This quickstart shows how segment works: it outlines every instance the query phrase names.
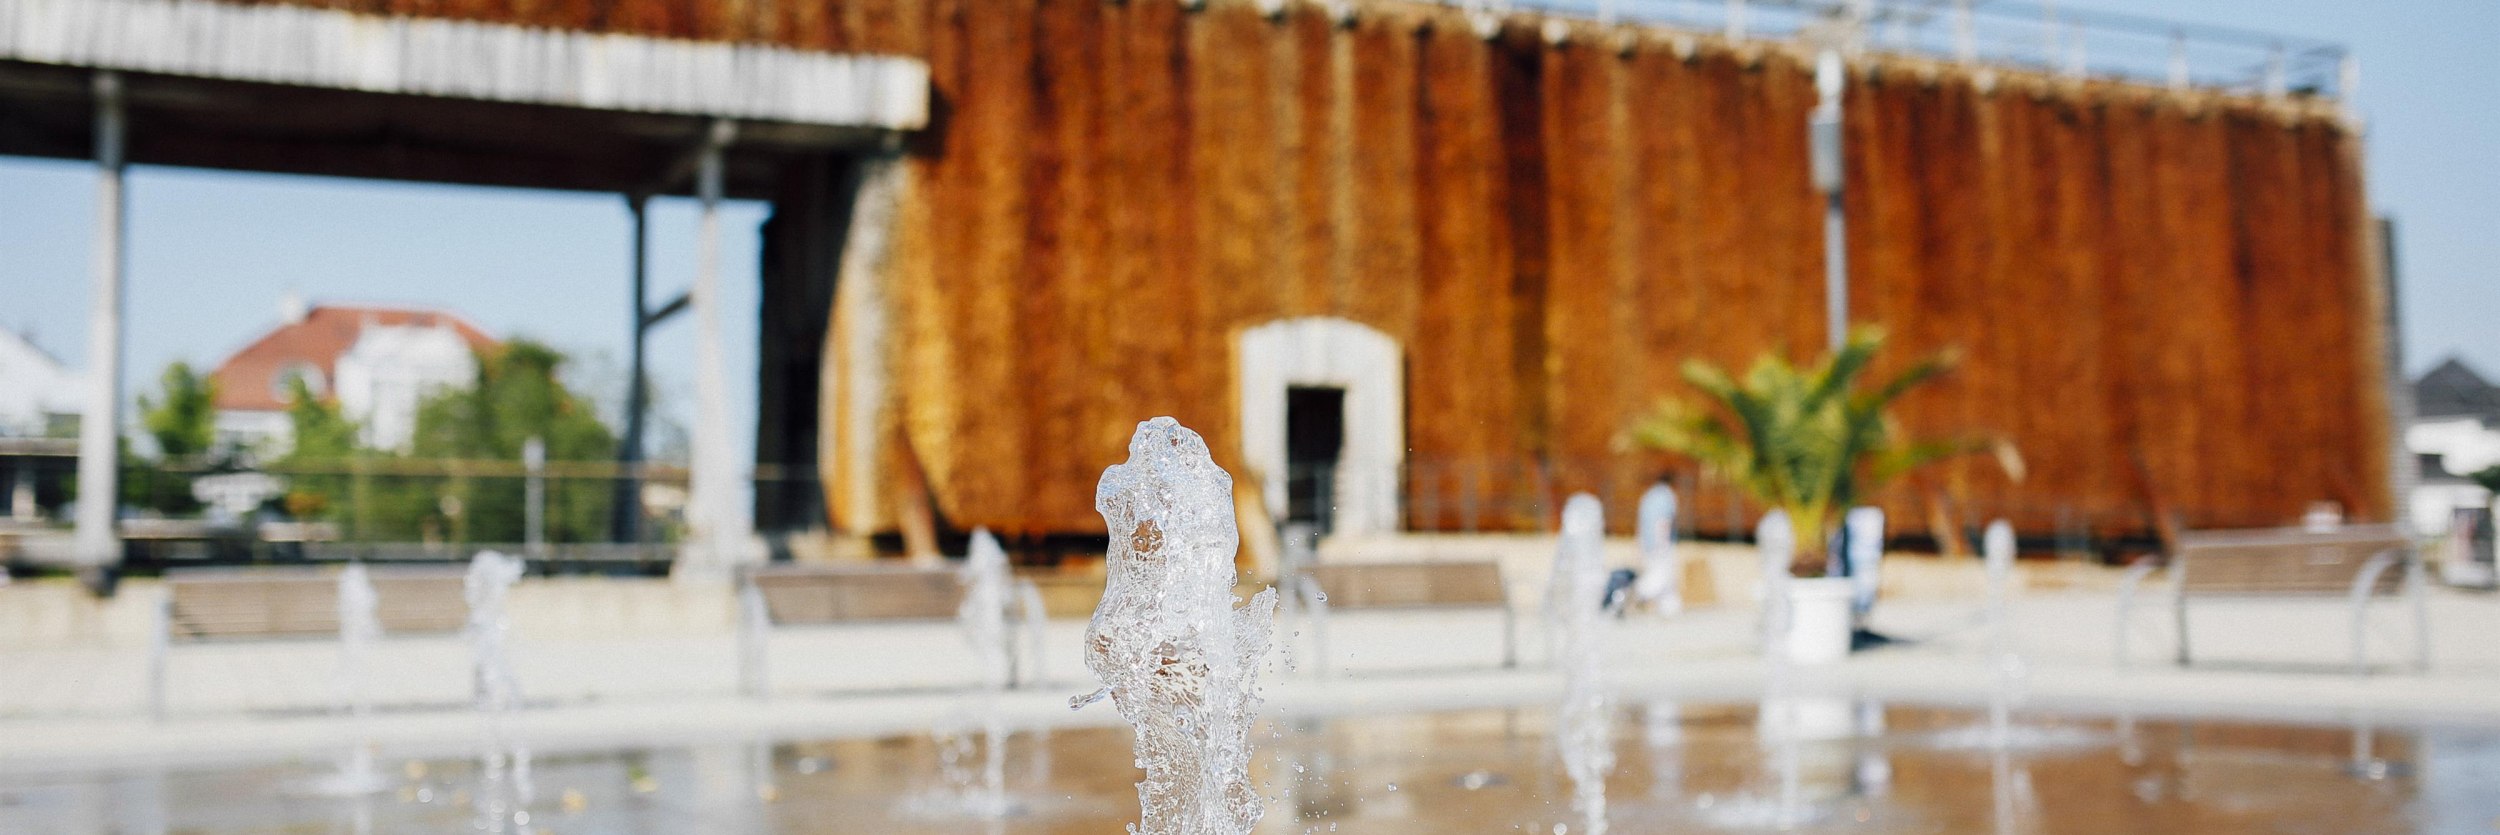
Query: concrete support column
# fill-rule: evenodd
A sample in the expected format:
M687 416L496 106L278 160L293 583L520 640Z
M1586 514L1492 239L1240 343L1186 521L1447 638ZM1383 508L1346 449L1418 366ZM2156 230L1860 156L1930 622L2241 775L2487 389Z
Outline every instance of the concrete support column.
M118 502L118 429L121 386L124 266L126 262L124 189L125 137L122 79L116 72L98 72L93 81L96 104L94 145L98 168L97 219L93 240L92 291L87 370L89 389L80 424L75 552L81 566L96 567L118 564L122 547L116 526Z
M735 134L734 122L716 121L702 149L696 174L698 198L703 202L699 227L698 272L691 293L691 309L697 324L697 414L694 428L688 512L691 532L674 574L679 579L702 581L724 580L733 567L753 556L751 506L740 500L738 462L730 441L725 363L720 304L720 236L718 206L723 194L723 153Z

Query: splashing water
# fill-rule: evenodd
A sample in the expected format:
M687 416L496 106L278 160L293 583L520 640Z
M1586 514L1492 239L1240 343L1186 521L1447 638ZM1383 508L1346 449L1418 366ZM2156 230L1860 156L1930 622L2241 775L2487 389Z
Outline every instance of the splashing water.
M1852 617L1862 629L1880 590L1880 576L1886 518L1882 509L1874 507L1856 507L1846 512L1843 519L1846 547L1843 555L1852 587Z
M2015 550L2014 536L2009 523L2000 519L1989 524L1983 536L1983 560L1986 577L1986 615L1988 635L1987 657L1993 680L1990 703L1989 719L1993 746L2002 750L2009 736L2010 708L2019 675L2019 661L2013 650L2007 624L2007 609Z
M1076 709L1108 697L1136 733L1136 762L1147 774L1138 784L1142 820L1128 830L1137 835L1246 835L1264 812L1248 774L1250 727L1257 716L1257 664L1269 648L1276 597L1274 588L1261 591L1240 609L1233 605L1238 534L1230 475L1213 463L1202 438L1167 416L1140 423L1129 445L1129 460L1104 471L1095 502L1111 533L1105 591L1085 635L1085 664L1105 686L1070 703Z
M1549 629L1556 635L1555 658L1565 677L1565 687L1557 718L1559 751L1574 788L1573 808L1591 835L1604 835L1607 827L1605 780L1615 766L1601 665L1602 633L1608 621L1600 610L1606 579L1602 553L1603 507L1595 497L1583 492L1572 497L1566 504L1546 614Z
M2015 751L2041 751L2095 747L2109 742L2105 735L2087 729L2014 723L2010 710L2022 699L2027 668L2009 622L2016 549L2014 534L2010 524L2002 519L1992 522L1983 533L1981 550L1985 580L1983 668L1990 679L1987 719L1983 725L1946 730L1929 736L1926 745L1937 750L1987 751L2001 759Z
M2010 744L2014 736L2009 713L2021 671L2008 629L2007 610L2015 553L2015 537L2008 521L2001 519L1991 522L1984 532L1982 553L1987 586L1986 615L1989 635L1986 656L1993 675L1988 725L1991 760L1992 829L1998 833L2012 833L2017 815L2016 773L2011 760Z
M1765 514L1756 527L1756 541L1762 573L1764 604L1763 608L1766 664L1763 716L1775 746L1772 765L1778 785L1776 797L1766 802L1736 803L1714 813L1718 819L1752 827L1748 816L1766 817L1775 828L1790 828L1812 819L1815 813L1802 802L1799 704L1793 692L1790 635L1793 625L1793 603L1790 592L1796 544L1794 529L1785 511L1775 509Z
M1290 673L1298 666L1297 639L1307 630L1310 634L1314 672L1324 676L1328 667L1328 631L1326 599L1311 571L1316 562L1314 526L1305 522L1292 522L1279 526L1280 556L1277 575L1281 590L1278 618L1287 636L1281 644L1281 666Z
M1795 552L1795 533L1784 511L1775 509L1764 515L1756 527L1756 541L1763 599L1762 626L1765 656L1772 666L1772 684L1783 684L1788 659L1787 634L1791 625L1789 588Z
M495 833L526 827L529 819L527 808L533 799L530 752L510 739L505 726L510 714L519 708L521 697L508 653L509 616L506 603L509 590L523 572L523 560L494 551L482 551L474 557L464 580L464 595L470 611L466 630L474 658L475 706L485 721L485 749L481 757L481 785L476 797L478 828Z
M1682 599L1680 588L1682 566L1677 557L1673 528L1677 507L1677 494L1667 484L1656 484L1647 489L1638 500L1636 538L1640 553L1641 567L1635 587L1636 596L1659 614L1673 614L1681 611Z
M378 619L378 596L367 569L361 562L351 562L340 574L337 593L341 659L340 683L342 702L351 716L362 718L370 713L370 703L363 687L363 677L373 644L382 636L382 627Z
M1004 789L1004 743L1007 735L997 701L1010 682L1012 654L1006 618L1012 582L1006 556L996 538L985 529L975 529L961 577L966 591L957 616L978 664L983 688L975 709L982 723L984 760L980 781L966 806L982 817L1003 817L1009 811Z
M311 793L324 796L360 796L384 790L388 784L375 765L373 746L369 730L370 700L363 685L373 646L383 634L377 615L378 597L365 565L352 561L340 572L336 591L340 652L338 686L340 708L350 717L354 737L336 772L312 781L307 787Z

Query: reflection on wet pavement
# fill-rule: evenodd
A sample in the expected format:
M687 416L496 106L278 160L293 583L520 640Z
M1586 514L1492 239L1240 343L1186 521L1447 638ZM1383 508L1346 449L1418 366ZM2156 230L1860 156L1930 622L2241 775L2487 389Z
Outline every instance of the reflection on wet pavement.
M1782 806L1772 741L1757 731L1754 705L1627 704L1616 708L1618 768L1608 785L1617 832L1748 830L1793 821L1797 832L2500 832L2500 730L2020 714L2028 742L1999 751L1960 743L1984 717L1962 708L1836 703L1801 704L1796 756L1797 803ZM943 745L923 735L866 740L754 742L541 756L537 765L538 798L524 832L1118 833L1136 812L1130 741L1124 727L1016 733L1009 746L1008 782L1018 814L1000 822L965 815L942 775ZM1255 775L1270 802L1261 833L1567 832L1570 793L1550 745L1547 710L1521 709L1272 721L1257 733ZM470 829L478 777L472 760L393 762L390 789L364 798L325 797L303 789L334 766L308 762L212 769L128 770L0 779L0 832L432 832Z

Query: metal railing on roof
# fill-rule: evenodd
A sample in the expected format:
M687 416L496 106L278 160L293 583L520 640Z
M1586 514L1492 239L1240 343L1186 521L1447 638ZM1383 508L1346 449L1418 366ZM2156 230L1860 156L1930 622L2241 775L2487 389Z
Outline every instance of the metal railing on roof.
M1655 24L1726 36L1736 40L1800 38L1833 42L1848 50L1931 56L1971 63L2019 67L2079 77L2109 78L2181 88L2213 89L2253 95L2340 98L2350 95L2355 68L2346 47L2334 42L2229 27L2184 23L2081 9L2046 0L1550 0L1442 0L1447 4L1479 12L1532 11L1611 22Z

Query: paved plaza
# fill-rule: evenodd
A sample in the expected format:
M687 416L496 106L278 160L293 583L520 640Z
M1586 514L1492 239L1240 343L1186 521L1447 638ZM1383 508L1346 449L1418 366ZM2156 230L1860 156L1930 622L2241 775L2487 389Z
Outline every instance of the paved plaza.
M168 659L168 717L160 724L145 715L151 616L160 587L136 580L100 605L66 583L25 582L0 590L0 770L280 757L330 752L342 738L366 737L391 755L453 754L475 743L480 723L468 709L468 648L455 636L386 638L363 685L377 711L361 721L340 714L337 645L323 640L175 644ZM513 730L543 751L733 738L863 738L964 722L971 669L961 634L948 623L778 629L768 643L771 697L739 697L734 607L726 590L638 580L561 578L527 581L512 593L515 664L528 704ZM2109 572L2063 564L2028 565L2011 609L2011 640L2023 663L2012 697L2029 707L2351 721L2500 722L2500 597L2434 588L2429 600L2433 665L2426 675L2407 670L2409 615L2393 603L2380 603L2372 654L2386 664L2363 677L2348 672L2348 615L2339 601L2219 602L2193 609L2198 666L2182 670L2169 663L2165 617L2149 617L2125 668L2116 663ZM1535 608L1521 607L1519 668L1499 667L1500 616L1490 612L1341 613L1322 632L1305 618L1280 622L1285 645L1267 676L1267 710L1284 715L1335 715L1538 704L1558 698L1560 679L1546 667ZM1982 660L1987 642L1972 568L1931 560L1896 561L1925 591L1901 593L1878 609L1875 627L1903 642L1795 673L1800 693L1973 705L2002 692ZM1761 694L1766 669L1752 649L1758 616L1750 604L1727 600L1672 616L1630 616L1607 637L1608 683L1625 700L1672 698L1742 701ZM1117 722L1111 710L1068 711L1067 698L1093 686L1076 653L1085 621L1066 615L1049 622L1042 681L1014 690L999 703L1011 725L1034 728ZM1714 566L1741 564L1741 548L1698 555ZM1714 581L1731 591L1750 583L1729 571Z

